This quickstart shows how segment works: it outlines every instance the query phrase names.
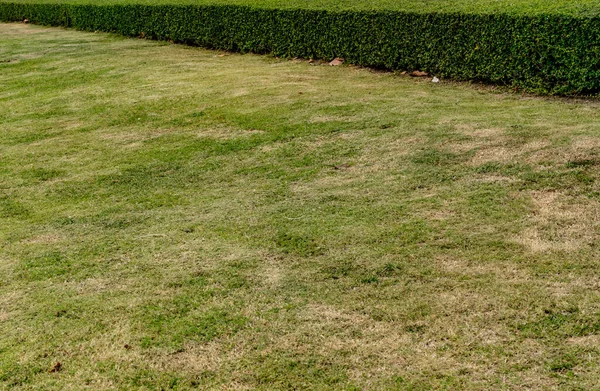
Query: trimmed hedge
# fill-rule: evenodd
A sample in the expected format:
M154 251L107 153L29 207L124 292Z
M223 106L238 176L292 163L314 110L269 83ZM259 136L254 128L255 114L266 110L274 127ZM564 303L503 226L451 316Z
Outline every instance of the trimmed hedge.
M390 11L333 11L293 9L288 10L264 9L233 5L198 6L190 5L93 5L0 3L0 21L20 21L26 18L31 22L47 25L71 27L83 30L112 32L130 36L141 36L233 51L269 53L279 56L328 59L342 57L351 64L395 70L424 70L441 77L463 80L476 80L512 86L534 92L567 95L600 93L600 18L559 15L465 14L425 14Z

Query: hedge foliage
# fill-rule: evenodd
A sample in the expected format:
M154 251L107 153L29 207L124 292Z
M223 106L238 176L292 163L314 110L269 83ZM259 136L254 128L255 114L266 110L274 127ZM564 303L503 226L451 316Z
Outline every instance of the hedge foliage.
M342 57L351 64L396 70L423 70L441 77L462 80L477 80L507 85L535 92L567 95L600 93L600 18L562 15L539 15L435 13L427 14L390 11L338 11L295 9L265 9L234 5L97 5L0 3L0 21L20 21L26 18L31 22L46 25L71 27L83 30L113 32L129 36L141 36L233 51L269 53L279 56L328 59Z
M341 11L352 10L356 11L373 10L379 11L386 10L403 12L432 13L492 14L497 13L507 13L524 15L545 14L559 14L575 16L587 16L600 15L600 3L596 0L0 0L0 2L23 3L78 4L111 5L117 4L174 5L227 5L250 6L256 8L283 9L305 9L335 11Z

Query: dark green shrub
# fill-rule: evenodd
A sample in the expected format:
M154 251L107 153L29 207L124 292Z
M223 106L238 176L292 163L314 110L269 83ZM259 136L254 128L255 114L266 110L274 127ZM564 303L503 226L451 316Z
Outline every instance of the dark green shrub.
M271 53L278 56L327 59L342 57L352 64L395 70L423 70L442 77L460 80L476 80L500 84L535 92L567 95L596 93L600 91L600 18L563 15L542 15L433 13L425 14L394 11L335 11L292 9L262 9L236 5L101 5L0 3L0 21L19 21L26 18L33 23L70 27L84 30L113 32L129 36L140 36L155 39L171 39L177 42L242 52Z

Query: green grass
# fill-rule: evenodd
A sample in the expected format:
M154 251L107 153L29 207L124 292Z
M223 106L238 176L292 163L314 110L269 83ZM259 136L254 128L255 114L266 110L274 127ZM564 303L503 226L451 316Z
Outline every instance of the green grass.
M148 389L289 389L382 390L594 389L600 381L600 294L597 289L600 254L600 137L598 101L533 98L465 84L443 83L346 66L334 67L253 55L229 54L158 42L16 24L2 24L0 34L0 388L13 390Z
M0 2L29 3L97 4L184 4L207 5L244 5L263 8L292 9L298 8L340 11L345 10L389 10L422 13L440 13L457 12L475 14L509 13L526 14L547 14L592 15L596 16L600 10L600 6L596 0L434 0L309 0L295 0L291 1L279 0L33 0L0 0Z

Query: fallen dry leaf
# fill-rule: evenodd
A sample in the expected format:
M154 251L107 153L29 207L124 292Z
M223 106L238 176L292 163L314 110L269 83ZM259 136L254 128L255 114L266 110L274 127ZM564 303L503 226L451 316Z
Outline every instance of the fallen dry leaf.
M60 362L56 362L54 365L48 372L51 373L59 372L62 368L62 364Z
M346 169L350 167L350 164L348 163L345 163L335 166L334 167L335 170L341 170Z
M419 77L425 77L429 75L427 72L417 70L410 73L410 76Z
M344 60L345 59L337 57L330 62L329 63L330 66L338 66L343 64Z

